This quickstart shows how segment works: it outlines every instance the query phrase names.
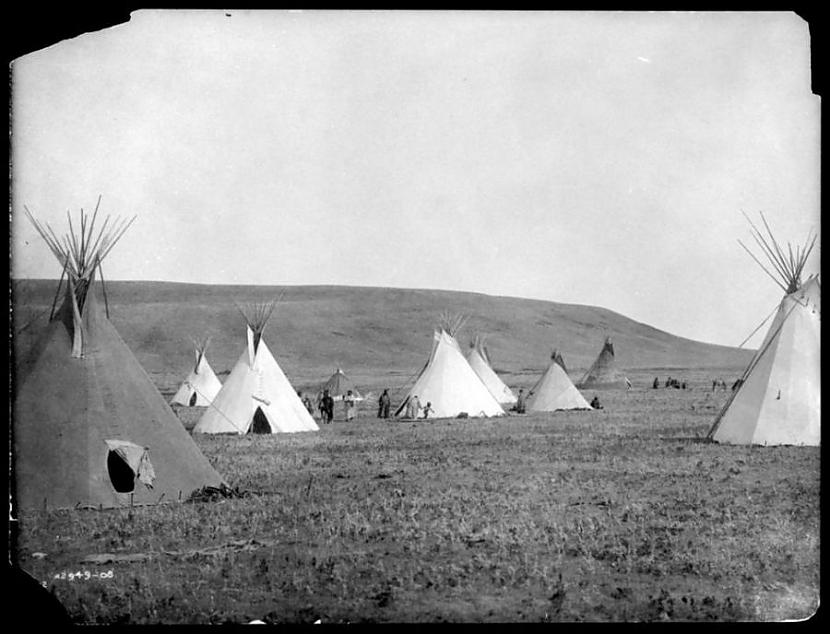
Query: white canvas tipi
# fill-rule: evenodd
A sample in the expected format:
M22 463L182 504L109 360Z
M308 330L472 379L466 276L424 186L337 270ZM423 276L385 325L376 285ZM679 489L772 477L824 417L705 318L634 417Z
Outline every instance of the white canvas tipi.
M212 402L222 385L206 358L206 350L210 339L205 339L201 341L194 341L196 359L193 368L171 400L171 404L177 404L185 406L207 406Z
M218 394L194 428L194 433L272 433L314 431L319 429L280 367L262 337L263 330L274 308L275 301L265 304L256 304L243 311L247 324L247 345Z
M802 270L815 242L815 237L801 248L787 245L787 256L775 241L762 215L769 237L768 243L753 224L753 237L776 271L777 277L761 266L785 292L766 337L743 374L737 388L716 419L708 435L711 440L730 444L801 445L820 446L820 279L814 275L801 284Z
M440 328L435 330L433 347L428 361L395 414L396 417L405 416L409 400L417 396L422 408L431 403L432 411L429 417L438 418L456 417L463 412L470 417L482 417L504 415L504 410L466 360L454 336L463 321L457 317L454 321L444 317Z
M592 410L589 404L572 382L568 375L561 355L554 349L549 367L533 387L530 392L526 405L527 411L549 411L579 409Z
M511 390L501 379L492 368L489 357L483 338L476 335L470 343L470 349L466 357L469 364L484 383L499 403L504 404L513 404L518 400Z

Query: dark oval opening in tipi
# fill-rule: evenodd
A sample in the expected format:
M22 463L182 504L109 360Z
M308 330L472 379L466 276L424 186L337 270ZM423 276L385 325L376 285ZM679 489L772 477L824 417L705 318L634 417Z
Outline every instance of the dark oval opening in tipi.
M134 491L135 485L135 474L133 470L121 456L114 451L109 451L107 458L107 468L109 477L112 485L117 492L122 493L129 493Z
M264 413L258 406L253 417L253 421L249 431L249 433L260 434L266 434L271 433L271 427Z
M197 398L197 394L194 392L191 397L189 401L189 406L191 406L191 407L196 405Z

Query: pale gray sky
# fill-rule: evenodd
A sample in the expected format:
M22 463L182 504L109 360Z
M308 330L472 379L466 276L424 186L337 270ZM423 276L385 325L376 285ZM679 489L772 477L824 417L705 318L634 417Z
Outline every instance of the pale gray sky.
M820 100L810 92L810 42L807 24L793 13L477 12L251 12L142 10L129 23L65 41L16 61L13 66L12 201L14 276L58 278L60 268L22 215L24 203L38 218L64 229L66 210L91 209L103 193L102 212L139 217L104 265L106 278L237 284L336 284L460 290L602 306L681 336L736 346L773 308L782 294L735 241L752 242L742 213L764 212L780 240L798 242L820 229ZM807 269L819 272L818 246Z

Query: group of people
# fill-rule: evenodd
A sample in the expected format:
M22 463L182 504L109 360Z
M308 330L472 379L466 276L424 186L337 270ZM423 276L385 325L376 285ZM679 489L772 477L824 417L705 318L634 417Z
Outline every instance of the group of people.
M319 413L320 420L324 424L331 424L334 417L334 410L335 398L330 394L327 388L317 395L316 409ZM344 404L346 422L351 422L357 418L357 399L352 390L348 390L346 394L339 398ZM302 391L298 391L298 395L307 411L314 417L315 415L315 405L308 395L303 395ZM384 391L387 399L389 395ZM387 416L388 414L388 404L387 406Z
M664 386L665 388L684 389L684 391L687 387L685 380L681 381L670 376L666 380ZM658 377L655 377L653 383L653 389L658 389L660 386L660 382Z
M425 406L421 406L420 401L417 395L414 395L405 402L404 418L411 419L423 418L424 419L428 418L434 411L430 401ZM418 415L422 412L421 416Z

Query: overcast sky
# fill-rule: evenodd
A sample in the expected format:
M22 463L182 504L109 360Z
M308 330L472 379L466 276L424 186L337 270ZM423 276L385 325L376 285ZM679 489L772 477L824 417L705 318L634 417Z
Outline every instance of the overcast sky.
M12 268L15 277L60 277L60 267L22 215L24 203L39 218L63 230L66 211L91 210L102 193L101 212L139 217L104 265L106 278L237 284L333 284L460 290L603 306L680 336L736 346L769 314L783 294L736 242L753 244L743 210L756 220L763 210L780 241L803 242L809 230L819 232L820 100L810 92L809 26L793 13L238 12L142 10L129 23L62 42L15 61L12 78ZM818 272L820 253L817 245L807 271Z

